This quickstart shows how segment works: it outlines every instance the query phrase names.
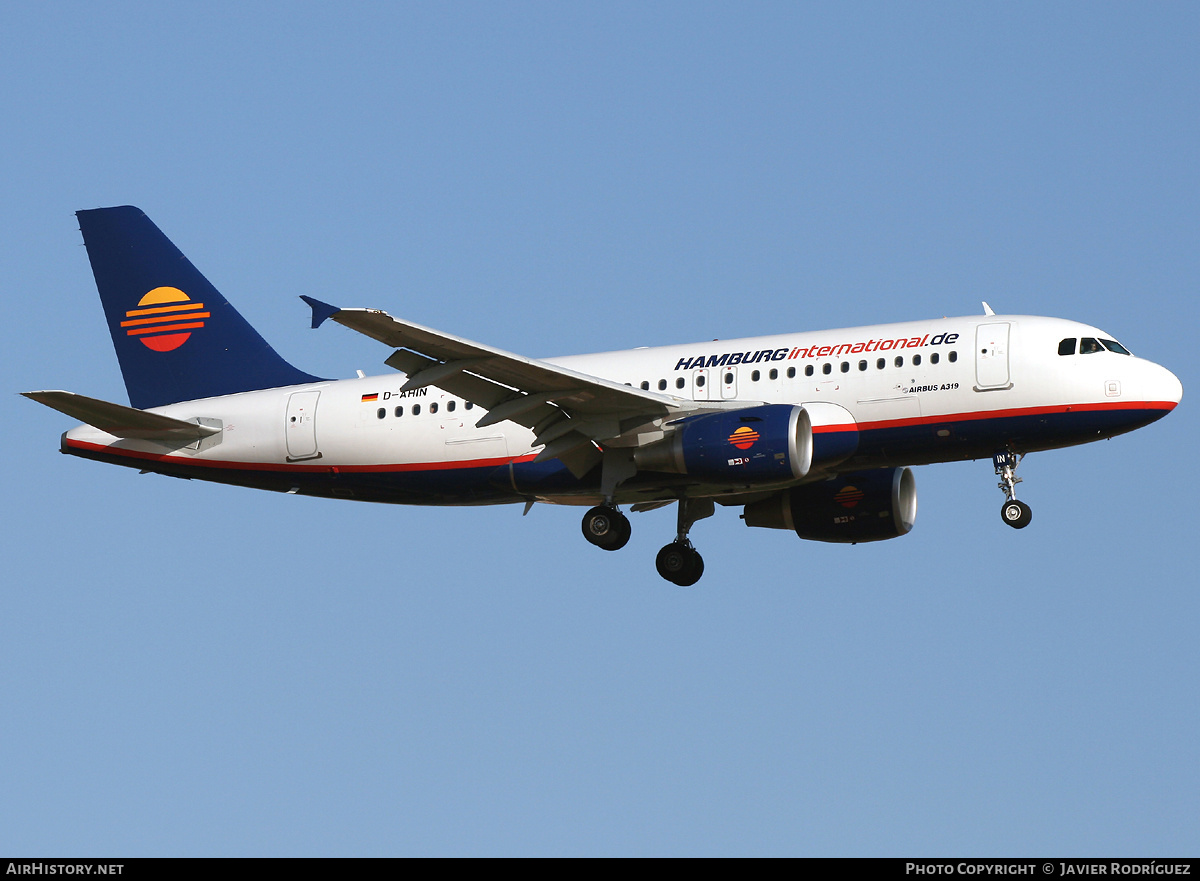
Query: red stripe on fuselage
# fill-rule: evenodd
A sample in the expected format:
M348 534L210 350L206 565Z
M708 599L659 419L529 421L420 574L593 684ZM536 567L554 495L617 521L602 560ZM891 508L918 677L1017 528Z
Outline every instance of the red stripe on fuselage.
M1132 404L1125 402L1065 405L1042 407L1017 408L927 416L860 423L856 426L859 431L933 424L949 422L975 421L1025 416L1048 415L1060 415L1074 412L1163 410L1169 412L1175 408L1176 403L1168 401L1145 401ZM855 426L845 425L818 429L814 427L813 431L850 430Z
M116 458L125 458L187 466L246 471L325 473L333 471L341 473L374 473L449 470L465 468L497 467L505 464L531 461L537 454L531 453L523 456L421 463L407 463L368 465L313 465L294 463L262 463L192 458L162 454L156 454L81 441L67 438L66 443L68 447L101 453Z

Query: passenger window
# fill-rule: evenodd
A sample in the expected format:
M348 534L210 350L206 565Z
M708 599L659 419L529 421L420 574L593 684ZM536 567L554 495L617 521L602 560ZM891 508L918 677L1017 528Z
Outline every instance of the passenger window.
M431 414L438 412L438 405L435 401L429 405L429 410Z
M394 410L395 417L402 417L404 414L404 410L403 406L397 406Z
M886 362L884 358L879 358L876 363L876 367L881 370L885 368Z
M849 372L850 366L849 362L841 362L840 367L841 372L845 373Z
M930 355L930 360L931 364L935 364L939 363L940 357L939 353L935 352Z
M664 379L660 379L658 382L658 389L661 391L666 390L667 386L667 381Z
M948 360L953 363L957 361L957 351L951 351L948 356Z
M805 370L805 376L812 376L814 373L814 365L806 365Z
M918 354L913 356L912 362L914 366L919 366L921 363L921 356L922 355Z
M902 356L896 356L894 363L897 368L903 367L904 363L904 360Z
M868 368L868 362L865 360L860 360L858 366L860 371L866 371Z
M1077 340L1074 338L1067 338L1060 341L1058 348L1058 354L1061 356L1065 356L1074 355L1076 351L1076 344Z
M756 370L751 373L751 380L754 382L758 382L761 376L760 371ZM732 382L732 374L727 374L726 382Z
M676 388L683 389L685 385L685 380L682 376L676 379Z
M787 372L787 376L789 379L795 377L796 371L795 367L789 367Z
M1097 339L1093 338L1082 338L1080 346L1080 354L1083 355L1095 353L1103 351L1103 348Z
M696 377L696 383L697 387L703 387L705 384L705 375L700 375Z
M386 411L385 408L379 408L377 411L377 419L384 419L386 415Z
M724 373L724 382L727 384L732 384L734 380L734 375L730 372ZM754 379L756 382L758 377L758 373L756 370L754 373Z
M456 409L456 402L452 400L447 403L447 411L452 412Z
M832 371L832 364L827 362L823 365L822 370L825 375L829 375Z
M474 406L472 402L468 401L469 402L466 402L464 406L466 410L471 410Z
M1130 352L1114 340L1106 339L1101 339L1101 342L1108 350L1117 354L1127 355L1131 355Z
M421 406L419 404L415 404L412 408L412 415L416 416L420 415L421 410Z
M648 381L642 381L641 386L640 386L642 390L649 390L650 385Z

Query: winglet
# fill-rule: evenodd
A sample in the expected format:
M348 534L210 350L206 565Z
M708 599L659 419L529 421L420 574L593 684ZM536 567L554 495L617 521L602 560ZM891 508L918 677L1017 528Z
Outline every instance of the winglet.
M989 305L986 301L982 301L983 306L985 315L992 316L996 314Z
M316 329L326 320L342 310L340 308L323 302L314 298L303 295L299 295L301 299L312 308L312 321L311 325L312 329Z

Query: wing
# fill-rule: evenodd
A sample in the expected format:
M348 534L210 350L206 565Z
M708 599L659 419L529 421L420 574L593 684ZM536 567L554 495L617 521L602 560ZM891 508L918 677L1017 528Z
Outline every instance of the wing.
M313 328L329 319L397 349L384 363L409 376L401 390L410 390L433 384L486 410L476 426L481 427L509 420L534 430L536 445L545 445L536 461L559 457L578 475L599 462L598 442L611 446L635 446L662 438L665 423L699 412L727 408L725 402L697 402L632 387L512 353L398 319L382 311L366 309L342 309L302 295L313 310ZM746 407L748 402L738 401L735 406Z

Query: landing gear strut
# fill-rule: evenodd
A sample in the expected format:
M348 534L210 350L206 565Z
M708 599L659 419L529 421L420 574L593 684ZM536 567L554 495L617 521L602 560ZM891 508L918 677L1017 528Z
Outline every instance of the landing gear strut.
M1028 525L1032 517L1031 507L1015 498L1015 485L1023 481L1016 476L1016 469L1023 455L1014 453L1010 449L994 454L993 461L996 474L1000 479L999 488L1004 491L1006 498L1001 510L1002 520L1008 525L1017 529L1023 528Z
M703 574L704 566L702 557L693 547L688 536L691 527L696 521L713 515L715 507L712 499L681 499L678 504L677 521L677 535L675 540L661 549L656 558L656 567L659 574L665 579L677 585L685 587L695 584Z
M594 545L608 551L615 551L625 546L631 535L631 526L628 520L615 506L602 505L591 508L584 516L582 523L582 531L585 538Z

